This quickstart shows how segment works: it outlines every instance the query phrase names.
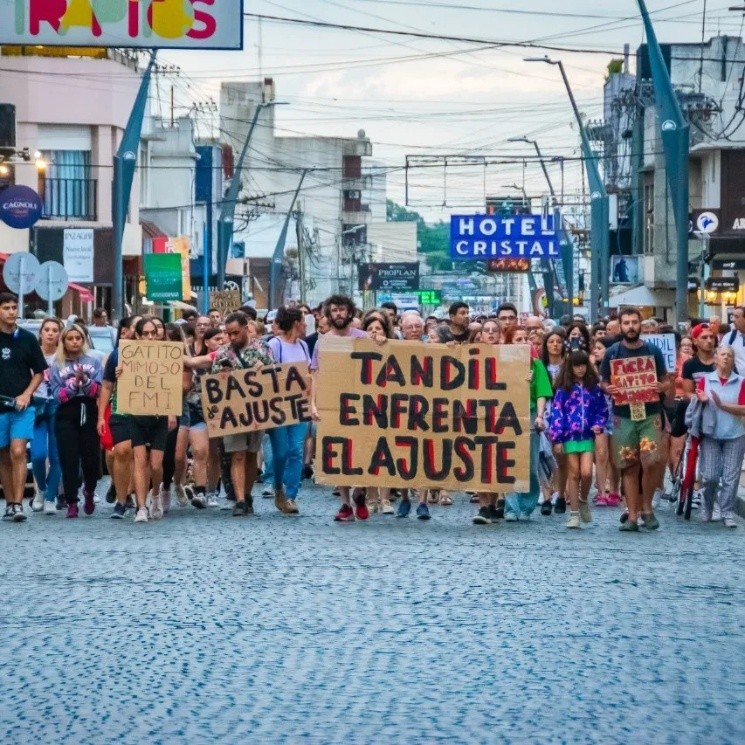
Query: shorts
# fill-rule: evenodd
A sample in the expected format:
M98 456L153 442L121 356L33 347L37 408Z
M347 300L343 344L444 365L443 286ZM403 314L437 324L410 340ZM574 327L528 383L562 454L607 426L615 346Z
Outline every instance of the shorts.
M688 430L685 423L685 416L688 405L688 399L679 399L675 404L671 419L671 436L676 438L685 436L687 434Z
M588 440L570 441L564 443L564 454L594 453L594 441L589 439Z
M21 411L8 411L0 414L0 448L8 448L12 440L24 440L29 441L33 439L36 410L32 405Z
M645 466L658 462L661 454L662 426L662 416L658 413L639 421L634 421L628 418L614 416L614 430L612 454L615 465L622 470L640 463Z
M200 430L206 430L207 426L206 422L205 422L202 409L201 404L197 403L188 403L189 429Z
M158 416L137 416L112 414L109 425L115 445L131 440L132 447L137 447L149 445L152 450L164 451L168 434L168 417Z
M257 432L244 433L227 435L223 437L223 445L225 453L232 453L246 451L252 453L257 453L261 451L262 440L264 433L263 431L255 431Z
M177 418L177 428L184 428L188 429L190 426L190 414L189 410L185 405L183 413Z

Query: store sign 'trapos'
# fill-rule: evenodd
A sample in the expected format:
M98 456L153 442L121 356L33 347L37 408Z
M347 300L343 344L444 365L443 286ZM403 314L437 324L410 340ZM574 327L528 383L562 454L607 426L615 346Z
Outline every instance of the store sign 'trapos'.
M0 5L0 44L25 45L104 47L211 49L241 49L243 45L242 0L4 0Z
M553 215L512 215L504 217L496 215L452 215L451 220L451 258L455 260L484 260L506 258L558 258L560 250L560 243L553 224Z

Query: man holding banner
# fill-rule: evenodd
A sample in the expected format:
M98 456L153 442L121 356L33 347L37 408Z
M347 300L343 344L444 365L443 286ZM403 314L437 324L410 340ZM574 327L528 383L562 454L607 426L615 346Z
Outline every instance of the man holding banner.
M659 479L658 464L661 458L663 422L661 395L667 392L670 385L663 355L659 348L641 340L641 314L637 308L623 308L619 314L622 339L607 350L601 365L602 386L605 392L613 397L614 429L613 457L622 473L624 493L628 510L628 519L621 524L621 531L638 532L637 518L641 515L646 529L654 530L660 527L652 509L652 498Z

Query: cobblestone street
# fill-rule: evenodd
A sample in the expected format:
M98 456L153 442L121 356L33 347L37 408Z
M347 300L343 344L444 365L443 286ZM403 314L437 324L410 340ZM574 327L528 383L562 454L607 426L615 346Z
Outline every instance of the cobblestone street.
M565 516L537 517L530 522L479 527L469 523L473 510L461 494L452 508L434 507L430 523L375 515L365 524L342 525L331 522L337 503L324 488L315 487L301 491L301 518L280 517L269 500L256 499L258 518L233 519L227 511L172 510L164 521L142 525L108 520L111 506L99 503L95 517L70 520L33 515L24 525L1 525L0 538L7 563L3 594L0 738L1 743L435 743L527 742L742 743L745 739L745 564L745 531L683 521L662 507L659 533L619 534L616 509L596 509L593 527L574 533L564 529Z

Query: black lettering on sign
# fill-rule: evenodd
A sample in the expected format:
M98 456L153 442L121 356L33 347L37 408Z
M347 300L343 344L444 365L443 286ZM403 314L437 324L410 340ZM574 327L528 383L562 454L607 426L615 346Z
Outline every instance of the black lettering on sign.
M463 385L465 378L465 366L457 359L451 356L447 355L440 358L440 386L443 391L453 390Z
M384 358L382 354L375 352L357 352L355 351L351 353L351 359L356 360L361 360L362 364L360 366L360 382L365 385L370 385L373 380L373 361L380 361Z
M511 441L497 443L496 461L497 479L498 484L514 484L516 480L514 476L510 473L510 469L514 468L516 461L509 457L511 451L515 449L515 443Z
M494 430L496 434L503 434L506 428L511 429L516 437L523 433L523 429L517 416L514 406L511 402L506 402L503 407L495 426Z
M354 416L357 412L356 408L351 403L360 399L359 394L347 393L341 393L340 400L339 423L343 426L355 426L359 425L359 419Z
M385 387L389 381L397 383L403 388L406 384L404 374L398 361L395 355L390 355L386 361L384 366L379 373L376 380L376 384L381 387Z
M463 431L468 434L475 435L478 430L477 401L474 399L467 399L465 403L456 399L453 403L453 432L459 433Z
M438 469L436 458L436 442L431 439L424 439L423 459L424 473L426 478L435 482L445 480L450 473L452 465L452 449L453 445L452 440L446 439L439 441L441 446L441 462Z
M456 437L454 444L454 450L455 454L461 461L461 465L454 468L453 473L457 480L463 482L470 481L474 476L475 472L472 451L475 450L475 443L471 438L461 437Z
M401 457L396 462L399 475L404 481L411 481L415 479L418 473L419 453L419 441L416 437L410 436L401 436L395 438L394 442L397 448L409 448L408 461Z
M492 357L485 360L485 388L488 390L494 390L501 391L506 390L506 383L498 381L498 363L497 359Z
M388 396L384 394L379 394L376 396L369 394L364 394L362 398L363 416L363 423L368 426L375 424L379 429L388 429L388 417L387 413L388 403Z
M375 449L372 455L368 471L369 474L376 476L380 474L382 468L391 476L396 476L396 466L388 444L385 437L379 437Z
M414 355L411 356L411 383L415 386L420 385L426 388L432 388L434 385L434 371L433 358L430 356L425 356L420 360Z

